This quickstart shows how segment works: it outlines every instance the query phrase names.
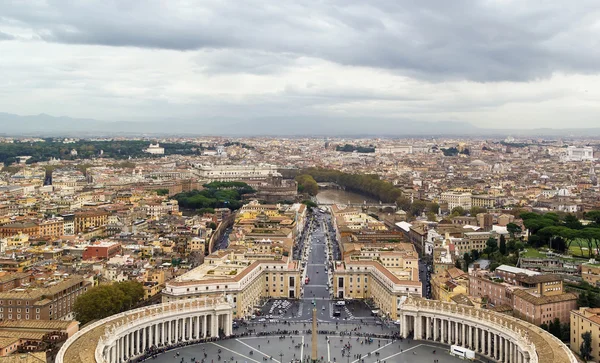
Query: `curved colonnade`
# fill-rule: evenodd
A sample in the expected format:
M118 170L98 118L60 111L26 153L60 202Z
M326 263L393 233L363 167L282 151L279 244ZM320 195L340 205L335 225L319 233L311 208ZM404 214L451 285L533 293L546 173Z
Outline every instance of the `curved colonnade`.
M578 363L577 359L571 350L562 342L552 335L538 327L525 321L503 314L481 309L449 303L418 298L408 298L402 305L399 315L401 334L404 338L412 335L415 340L428 340L450 345L457 345L467 348L496 361L506 363Z
M222 299L201 299L166 303L150 307L137 309L112 316L89 325L74 335L60 348L55 363L66 363L94 362L99 363L120 363L142 355L151 348L164 348L184 343L191 344L214 338L231 335L232 323L232 306ZM471 307L436 301L409 297L402 303L399 314L401 335L406 338L411 336L416 340L427 340L449 345L459 345L473 350L482 355L499 362L512 363L577 363L577 359L571 350L562 342L537 326L506 315Z
M71 337L60 349L55 362L60 363L92 362L101 363L120 363L145 354L152 348L160 349L179 344L189 344L223 336L231 335L233 318L232 307L223 299L197 299L185 301L165 303L149 307L141 308L114 315L89 325Z

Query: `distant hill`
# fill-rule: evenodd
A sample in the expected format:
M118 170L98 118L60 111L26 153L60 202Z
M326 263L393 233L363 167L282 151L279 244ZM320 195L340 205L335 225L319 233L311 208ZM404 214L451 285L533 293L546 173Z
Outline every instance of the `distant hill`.
M44 114L25 116L0 112L0 135L15 136L75 136L79 137L98 136L160 136L194 136L211 135L234 136L320 136L363 137L378 136L382 137L439 136L460 136L464 137L509 135L516 136L556 136L563 137L600 136L600 128L580 129L533 129L509 130L480 128L466 122L449 121L429 122L414 122L410 120L399 120L376 118L371 119L334 117L326 118L316 118L308 116L254 118L242 121L228 118L188 120L143 121L139 122L127 121L101 121L93 119L73 118L63 116L59 117Z

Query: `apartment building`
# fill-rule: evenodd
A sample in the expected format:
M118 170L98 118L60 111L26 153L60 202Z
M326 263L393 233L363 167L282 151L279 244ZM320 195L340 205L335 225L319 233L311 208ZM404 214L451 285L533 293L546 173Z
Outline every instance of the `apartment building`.
M471 206L474 207L478 207L490 209L495 207L496 205L496 198L492 196L486 195L472 195L471 198Z
M591 343L592 349L591 353L592 357L591 361L600 361L600 349L596 348L600 346L600 308L581 307L578 309L570 311L570 334L571 338L570 343L570 347L575 353L579 354L582 341L583 341L582 334L587 332L591 332Z
M243 253L236 253L231 250L220 250L206 257L204 264L166 283L166 287L162 292L162 298L163 302L215 296L225 296L234 309L234 315L240 318L250 316L258 303L265 298L299 298L301 280L299 263L285 256L273 254L259 259L250 259Z
M84 260L97 259L102 259L106 260L111 258L115 256L121 252L121 244L117 242L101 241L86 247L82 257Z
M64 222L62 218L58 217L56 218L46 219L39 223L39 237L59 237L64 235Z
M14 222L5 224L0 227L0 238L4 238L9 237L16 235L20 233L25 234L32 236L37 236L39 233L39 225L31 221L24 221L22 222Z
M413 245L401 242L395 250L388 250L364 247L361 251L346 258L342 261L336 262L333 274L334 297L341 299L365 299L370 298L380 310L381 314L392 319L397 319L398 307L401 298L409 295L422 296L422 285L419 280L418 269L418 256Z
M440 203L447 203L449 211L456 207L461 207L466 210L471 209L472 205L471 203L472 194L468 192L451 191L447 191L440 194Z
M557 318L563 323L569 320L569 311L576 308L577 295L564 291L563 281L559 276L548 274L543 274L510 266L502 265L493 274L486 271L474 271L469 277L469 294L474 297L486 298L490 307L507 306L511 308L514 316L537 325L550 322Z
M91 283L78 276L59 281L48 282L45 286L36 288L37 287L18 288L5 292L0 292L0 320L73 320L72 308L77 297L91 287Z
M75 229L74 233L77 234L86 230L90 228L102 226L106 225L108 220L109 213L105 211L83 211L79 212L74 212L74 223Z

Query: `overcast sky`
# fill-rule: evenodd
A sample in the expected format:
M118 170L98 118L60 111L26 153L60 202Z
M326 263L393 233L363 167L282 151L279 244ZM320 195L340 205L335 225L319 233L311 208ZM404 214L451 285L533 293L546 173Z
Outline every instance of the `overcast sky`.
M201 120L209 117L246 118L261 117L352 118L427 121L465 121L481 127L585 127L600 126L600 0L489 1L437 0L374 0L364 1L342 0L295 1L279 0L80 0L4 0L0 2L0 111L25 115L42 113L109 120L155 120L166 118Z

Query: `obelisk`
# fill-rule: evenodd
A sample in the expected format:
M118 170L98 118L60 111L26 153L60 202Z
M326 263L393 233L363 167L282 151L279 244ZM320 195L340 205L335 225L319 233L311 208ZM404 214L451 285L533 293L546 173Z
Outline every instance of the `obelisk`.
M312 357L311 362L315 363L318 362L317 347L317 311L316 307L313 307L312 316Z

